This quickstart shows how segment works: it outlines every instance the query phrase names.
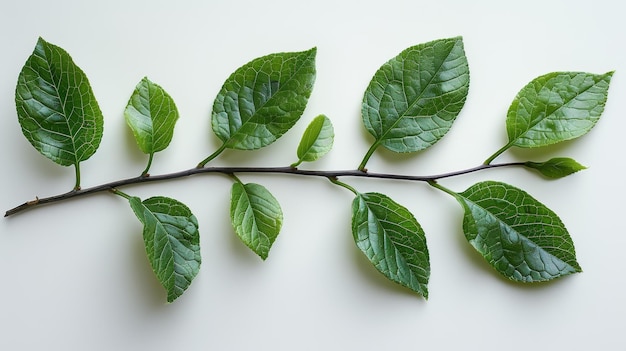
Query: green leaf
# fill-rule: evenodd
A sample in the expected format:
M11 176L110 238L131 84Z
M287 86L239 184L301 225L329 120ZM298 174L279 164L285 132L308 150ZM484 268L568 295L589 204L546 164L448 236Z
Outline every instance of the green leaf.
M156 152L164 150L170 143L173 136L175 124L179 117L178 111L173 100L165 90L145 77L137 85L128 103L124 113L126 121L133 133L139 147L142 152L146 154L153 154Z
M554 72L539 77L533 80L520 91L512 102L507 114L506 126L509 140L509 146L528 148L545 146L580 137L592 129L602 114L607 98L609 86L613 71L600 75L582 72Z
M309 162L315 161L323 156L331 150L334 142L334 128L329 118L324 115L319 115L311 122L305 131L297 150L298 161L291 166L295 167L304 161Z
M171 302L183 294L199 271L201 260L199 241L198 221L187 206L176 200L165 197L153 197L143 201L136 197L131 197L129 201L130 205L137 217L144 224L143 237L148 259L159 281L167 292L167 301Z
M576 260L574 245L565 226L554 212L522 190L504 183L488 181L476 184L455 196L464 208L463 230L468 241L496 270L509 279L524 282L545 281L582 271Z
M570 158L554 158L544 162L533 162L529 161L524 163L524 166L530 168L535 169L542 173L545 176L551 178L561 178L572 174L587 168L574 160Z
M414 217L408 210L385 195L377 193L366 193L357 195L352 204L352 230L355 242L358 247L378 270L389 279L414 291L427 298L428 294L427 286L430 274L429 256L424 232Z
M465 103L469 87L469 71L461 37L438 40L410 47L386 63L377 71L364 94L362 109L362 116L365 127L376 138L372 150L379 145L395 152L412 152L425 149L433 145L447 133Z
M79 163L91 157L99 146L103 131L103 117L86 75L73 61L69 54L64 50L39 38L33 53L27 60L19 75L15 96L18 119L25 137L41 154L58 164L65 166L74 165L78 169Z
M269 251L271 247L278 235L282 226L283 216L282 210L276 198L264 187L258 184L252 183L244 184L238 181L233 184L231 192L231 198L230 215L232 224L235 231L239 237L247 246L264 260L268 257Z
M315 66L316 47L307 51L271 54L254 60L237 69L226 81L215 99L212 115L212 129L223 142L225 148L249 150L257 149L271 144L289 130L298 120L304 111L314 84L316 71Z

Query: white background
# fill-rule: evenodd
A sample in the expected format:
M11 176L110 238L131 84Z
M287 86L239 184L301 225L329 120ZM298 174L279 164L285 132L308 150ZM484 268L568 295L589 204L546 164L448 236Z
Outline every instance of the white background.
M217 175L125 188L126 192L145 198L155 195L171 196L189 205L200 221L203 263L199 275L184 295L169 306L144 254L140 226L124 199L105 193L40 208L0 220L0 350L281 350L502 349L623 350L626 307L623 278L624 222L624 95L626 91L625 11L619 1L303 1L3 1L0 7L0 118L1 210L5 210L31 199L65 192L74 185L73 169L60 167L39 155L21 134L14 105L15 80L39 36L67 50L89 78L105 118L105 132L99 151L82 165L83 188L140 174L147 158L139 152L123 120L123 110L136 83L145 76L164 87L176 101L181 115L170 149L156 155L152 174L189 169L219 146L209 127L213 98L232 71L252 59L270 53L318 48L316 85L302 120L290 133L266 149L254 152L225 152L213 165L286 166L295 160L295 150L302 131L313 117L323 112L333 120L336 134L335 148L318 163L302 166L308 169L348 169L357 167L372 140L361 125L360 105L364 89L379 66L409 46L441 38L463 35L471 74L471 86L466 105L448 135L434 147L420 154L399 156L378 150L367 165L372 171L427 175L477 166L506 142L504 119L511 100L520 88L538 75L561 70L601 73L616 69L604 115L596 127L585 137L546 150L508 151L497 162L569 156L590 167L586 171L554 182L522 169L493 170L441 181L447 187L460 192L479 180L500 180L521 187L558 213L570 231L583 272L548 284L519 285L501 278L468 246L461 231L462 211L453 198L421 183L342 179L361 191L384 192L413 212L427 233L432 269L428 302L391 282L375 271L353 244L350 229L351 193L322 179L241 175L242 180L264 184L281 202L285 217L283 230L264 263L235 238L228 219L230 179Z

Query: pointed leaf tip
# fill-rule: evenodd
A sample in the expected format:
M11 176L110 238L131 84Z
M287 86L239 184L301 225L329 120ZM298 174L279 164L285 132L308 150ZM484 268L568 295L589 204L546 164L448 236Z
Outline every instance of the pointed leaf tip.
M555 179L565 177L572 174L587 168L574 160L570 158L554 158L544 162L533 162L529 161L524 164L525 167L534 169L538 171L545 176L551 178Z

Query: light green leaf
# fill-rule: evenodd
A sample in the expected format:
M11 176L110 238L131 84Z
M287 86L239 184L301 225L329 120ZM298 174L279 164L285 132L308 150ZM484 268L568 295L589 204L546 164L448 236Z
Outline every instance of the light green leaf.
M355 243L373 265L387 278L416 292L427 298L428 294L427 286L430 274L429 252L427 248L425 235L421 227L414 217L408 210L385 195L377 193L366 193L357 195L352 204L352 230Z
M175 124L179 117L178 111L173 100L165 90L145 77L137 85L128 103L124 113L126 121L133 133L139 147L142 152L146 154L152 154L164 150L170 143L173 136Z
M130 205L137 217L144 224L143 237L148 259L159 281L167 291L167 301L171 302L183 294L199 271L201 260L199 241L198 221L187 206L176 200L165 197L153 197L143 201L136 197L131 197L129 201Z
M19 123L26 138L42 155L63 166L75 165L78 169L78 164L92 156L99 146L103 131L103 117L86 75L73 61L69 54L64 50L39 38L33 53L27 60L18 77L15 99Z
M232 224L235 231L239 237L247 246L264 260L267 258L271 247L278 235L282 226L283 216L282 210L276 198L264 187L258 184L251 183L245 184L238 181L233 184L231 192L231 198L230 215Z
M576 260L574 245L568 232L561 220L554 212L522 190L504 183L488 181L476 184L465 191L454 195L464 208L463 230L468 241L496 270L509 279L524 282L545 281L582 271Z
M469 87L469 71L461 37L438 40L410 47L386 63L377 71L364 94L362 109L362 117L365 127L376 139L371 151L381 145L394 152L412 152L425 149L433 145L447 133L465 103Z
M545 146L580 137L592 129L602 114L607 98L609 86L613 72L598 75L584 72L554 72L539 77L533 80L520 91L512 102L507 114L506 126L509 140L509 146L516 146L526 148Z
M297 150L298 161L291 166L295 167L304 161L309 162L315 161L323 156L331 150L334 142L334 128L329 118L324 115L319 115L311 122L305 131Z
M537 170L547 177L552 178L559 178L567 176L587 168L574 160L570 158L554 158L544 162L533 162L529 161L524 163L524 167L532 168Z
M237 69L226 81L215 99L212 115L212 129L223 142L225 148L250 150L260 148L271 144L289 130L298 120L304 111L313 87L316 72L315 67L316 47L307 51L271 54L254 60Z

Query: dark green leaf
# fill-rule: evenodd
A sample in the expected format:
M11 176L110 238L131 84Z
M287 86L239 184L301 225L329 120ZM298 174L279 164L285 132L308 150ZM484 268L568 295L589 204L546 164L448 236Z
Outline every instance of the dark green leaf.
M463 227L467 240L495 269L509 279L524 282L535 282L549 280L582 271L576 260L573 242L567 230L557 215L552 211L525 192L508 184L488 181L476 184L465 191L455 195L464 208L465 212Z
M529 161L524 164L526 167L535 169L537 170L547 177L552 178L559 178L567 176L587 168L574 160L570 158L554 158L544 162L533 162Z
M352 230L355 242L358 247L379 271L389 279L406 287L428 298L427 286L430 274L429 256L424 232L414 217L408 210L385 195L377 193L366 193L357 195L352 204Z
M382 145L391 151L400 152L412 152L428 148L434 144L446 134L464 105L469 87L469 71L461 37L438 40L410 47L386 63L376 72L365 93L362 108L362 116L365 127L376 138L375 145Z
M308 51L272 54L258 58L237 69L226 81L215 99L212 115L212 129L227 148L248 150L257 149L271 144L291 128L298 120L304 111L313 87L316 72L315 67L316 47Z
M311 122L305 131L297 150L298 162L291 165L294 167L303 162L312 162L323 156L331 150L334 142L334 129L330 119L323 115L319 115Z
M176 121L180 116L173 100L162 87L152 82L146 77L141 80L137 85L131 97L125 110L125 118L134 135L138 145L142 152L146 154L153 154L156 152L164 150L169 144L172 138Z
M230 213L231 221L236 233L246 245L264 260L268 257L269 251L271 247L278 235L282 226L283 216L282 210L278 202L272 194L264 187L258 184L251 183L243 184L238 181L233 184L231 195L231 200Z
M199 271L201 261L198 225L196 217L192 214L188 207L176 200L165 197L153 197L143 201L136 197L130 197L129 202L138 219L144 224L143 237L148 259L159 281L167 291L167 301L171 302L183 294Z
M519 92L508 110L506 124L509 141L509 145L527 148L545 146L580 137L590 131L602 114L606 101L610 82L613 72L598 75L584 72L553 72L534 79Z
M26 62L19 75L15 98L19 123L26 138L41 154L58 164L66 166L78 164L92 156L99 146L103 131L103 117L86 75L73 61L69 54L64 50L39 38L33 53Z

